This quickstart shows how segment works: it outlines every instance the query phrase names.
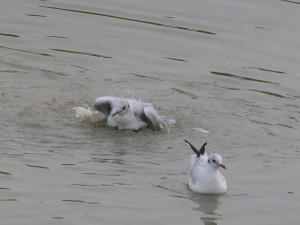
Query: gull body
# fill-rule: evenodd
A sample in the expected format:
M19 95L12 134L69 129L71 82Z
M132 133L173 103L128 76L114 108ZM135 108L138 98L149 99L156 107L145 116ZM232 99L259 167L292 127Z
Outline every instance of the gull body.
M186 142L193 150L197 154L193 154L190 159L191 163L191 170L188 179L188 184L190 189L194 192L205 194L221 194L227 192L227 186L226 181L224 177L219 170L219 167L226 169L222 162L222 157L216 153L212 153L209 157L205 150L206 142L199 151L191 144L187 140Z
M101 112L104 116L109 126L116 127L120 129L127 129L138 130L144 127L150 127L154 131L162 129L167 128L167 125L163 118L156 111L151 103L146 103L139 101L135 99L128 99L109 96L102 97L98 97L95 101L94 105L94 109Z

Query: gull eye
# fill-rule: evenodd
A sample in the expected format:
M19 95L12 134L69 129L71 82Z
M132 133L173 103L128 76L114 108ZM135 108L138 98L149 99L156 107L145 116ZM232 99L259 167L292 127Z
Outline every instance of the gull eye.
M216 161L217 160L213 159L213 163L216 163Z
M123 110L125 110L126 109L125 105L122 109Z

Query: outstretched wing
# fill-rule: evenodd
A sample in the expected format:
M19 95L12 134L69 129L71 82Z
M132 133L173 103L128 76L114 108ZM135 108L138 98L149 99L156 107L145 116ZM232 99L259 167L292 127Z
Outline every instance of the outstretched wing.
M142 115L142 120L149 125L152 130L155 131L162 129L167 128L167 124L166 123L161 116L159 116L155 109L150 105L144 107Z
M103 113L106 118L108 117L112 109L112 104L115 98L114 97L106 96L104 97L98 97L95 101L94 106L93 104L94 109Z

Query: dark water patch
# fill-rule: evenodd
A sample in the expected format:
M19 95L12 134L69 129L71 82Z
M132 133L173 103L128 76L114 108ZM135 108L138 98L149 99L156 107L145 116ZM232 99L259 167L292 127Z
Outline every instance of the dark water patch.
M19 200L16 199L0 199L0 201L7 202L14 202Z
M110 184L101 184L101 186L106 187L114 187L116 185Z
M175 61L184 62L189 62L187 60L176 58L169 57L165 57L163 58Z
M275 84L279 84L277 83L276 83L269 81L257 79L244 76L237 75L229 73L222 72L210 71L211 74L221 76L235 78L248 81L259 82L266 83Z
M112 59L112 57L103 55L96 54L92 53L77 51L70 50L60 49L51 49L49 50L55 51L74 54L84 55L96 57L101 58Z
M129 74L140 78L153 79L151 80L165 81L164 79L153 77L144 75L137 73L129 73Z
M19 37L21 36L13 34L5 33L0 33L0 35L4 36L13 37Z
M252 119L249 119L249 121L259 124L263 125L272 126L272 124L265 121L261 121Z
M63 163L60 165L67 166L74 166L78 164L73 163Z
M123 165L135 165L133 164L132 164L120 159L113 159L97 158L90 158L92 159L87 161L90 162L94 162L109 163Z
M30 167L34 168L45 169L49 169L49 167L41 166L34 165L26 164L24 165Z
M287 74L285 72L281 71L267 69L263 68L255 67L244 67L242 68L249 69L255 69L267 72L275 73L282 74Z
M50 217L53 219L64 219L64 217L54 216L55 217Z
M279 126L287 128L294 129L294 127L290 126L291 125L281 124L276 124Z
M32 54L38 55L42 56L53 57L52 55L44 53L39 52L35 52L21 49L12 48L10 47L0 46L0 48L11 50L16 51L27 53Z
M199 98L198 97L198 96L190 92L185 91L177 88L170 88L173 90L181 94L189 96L193 99Z
M0 190L12 190L10 188L2 187L0 187Z
M300 122L298 119L293 116L291 116L287 117L295 121L296 122Z
M3 174L3 175L7 175L11 176L12 174L4 171L0 171L0 175Z
M105 174L95 173L89 172L91 173L82 173L80 174L86 175L101 176L122 176L124 175L114 174Z
M85 184L72 184L72 186L76 186L87 187L98 187L102 185Z
M0 73L11 73L16 74L20 73L21 75L21 73L24 74L29 74L27 72L15 70L0 70Z
M280 98L288 98L284 96L283 95L272 92L264 91L260 90L250 89L250 91L258 92L261 93L272 96Z
M25 14L26 16L37 17L47 17L45 15L35 14Z
M290 3L299 4L300 4L300 2L288 0L281 0L281 1Z
M124 186L129 186L133 184L127 183L117 182L112 184L123 186L126 185Z
M79 10L63 8L47 6L38 6L40 7L57 10L67 11L70 12L81 13L86 14L99 16L112 18L116 19L129 21L152 25L163 27L172 28L176 29L189 31L207 34L212 35L216 35L216 33L207 31L205 30L191 28L180 26L168 24L166 24L150 21L142 20L131 18L119 16L112 15L94 12Z
M275 31L275 29L268 28L259 26L255 26L254 28L259 29L268 30Z
M170 188L165 187L161 185L155 185L149 182L147 183L154 187L167 190L170 191L178 193L182 193L182 192L170 189Z
M43 73L45 74L43 75L54 78L56 76L60 76L58 77L65 76L69 75L64 73L52 71L43 69L39 70Z
M97 202L90 202L81 200L69 199L63 199L65 200L61 200L65 202L77 203L92 204L101 204Z
M45 37L51 38L62 39L70 39L70 38L62 36L49 35Z

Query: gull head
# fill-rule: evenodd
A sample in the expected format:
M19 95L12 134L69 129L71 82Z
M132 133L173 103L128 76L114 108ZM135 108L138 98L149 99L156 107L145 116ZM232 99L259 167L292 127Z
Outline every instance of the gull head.
M215 153L213 153L209 156L208 161L208 163L212 165L214 168L218 169L220 167L224 168L225 169L226 169L225 165L222 162L222 158L219 154Z
M116 116L117 115L123 115L130 111L130 105L128 101L124 99L120 99L114 102L114 106L112 112L112 117Z

